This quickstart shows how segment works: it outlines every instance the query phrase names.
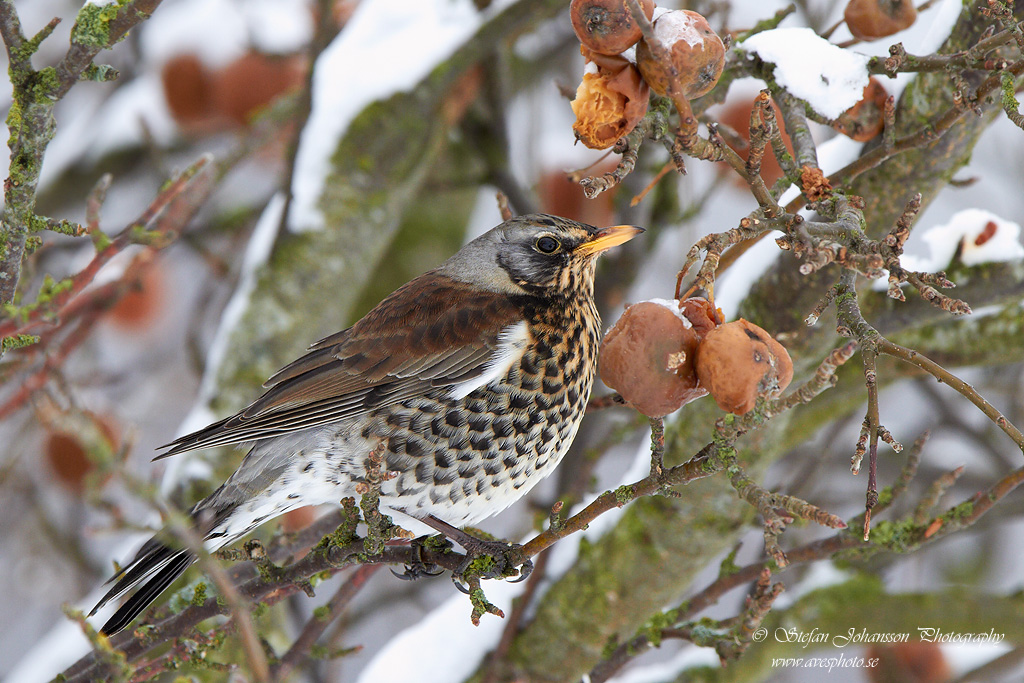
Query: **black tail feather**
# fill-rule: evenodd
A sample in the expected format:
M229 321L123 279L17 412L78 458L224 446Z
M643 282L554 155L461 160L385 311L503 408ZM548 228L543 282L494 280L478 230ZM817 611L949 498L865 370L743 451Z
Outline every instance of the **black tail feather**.
M139 588L115 613L100 629L103 634L110 636L122 630L140 614L177 578L196 560L195 554L187 550L171 548L154 538L147 542L128 565L111 579L115 583L91 612L90 616L100 609L103 605L127 592L137 585L142 584Z
M108 602L117 598L128 591L164 566L175 556L177 552L154 537L145 543L132 560L106 582L113 585L88 615L92 616Z
M112 577L108 582L113 584L89 614L90 618L107 603L118 598L132 590L137 590L100 629L103 634L110 636L122 630L140 614L198 558L192 551L171 545L175 543L166 531L157 534L143 545L131 561ZM209 498L193 508L192 514L195 530L205 539L224 538L217 547L230 540L225 532L217 531L236 508L236 504L218 505L209 504Z

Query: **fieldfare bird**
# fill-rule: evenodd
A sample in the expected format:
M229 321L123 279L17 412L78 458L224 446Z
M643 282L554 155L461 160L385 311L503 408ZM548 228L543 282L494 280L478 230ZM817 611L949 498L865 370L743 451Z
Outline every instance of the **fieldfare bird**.
M559 464L576 434L592 388L601 326L593 295L596 256L643 231L633 226L598 228L554 216L533 214L510 219L469 243L439 267L402 286L351 327L315 343L306 354L268 379L265 394L240 412L172 442L161 458L196 449L235 444L252 444L236 473L190 512L205 548L215 551L267 521L297 507L340 502L365 481L371 451L382 448L386 469L394 475L380 489L380 509L455 528L471 524L500 512L527 493ZM140 586L101 628L109 636L123 629L196 560L195 553L157 536L146 542L130 562L111 579L113 585L92 611Z

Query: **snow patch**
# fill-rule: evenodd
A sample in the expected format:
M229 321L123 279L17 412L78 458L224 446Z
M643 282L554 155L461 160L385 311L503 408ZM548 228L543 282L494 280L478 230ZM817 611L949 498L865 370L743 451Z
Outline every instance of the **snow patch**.
M795 96L805 101L820 114L830 119L834 119L858 102L869 79L867 68L868 57L839 47L820 37L811 28L777 28L751 36L740 45L743 49L775 65L774 76L777 83Z
M936 272L946 269L959 251L959 260L965 265L970 266L993 262L1006 262L1024 259L1024 246L1020 243L1021 225L983 209L970 208L955 213L947 223L929 228L920 234L930 254L925 257L905 254L900 257L901 266L907 270L923 272ZM872 290L885 291L888 287L887 276L872 282Z
M90 645L77 623L64 619L38 640L6 675L6 680L24 683L42 683L53 680L59 672L73 664L90 650ZM103 595L100 591L95 590L96 600Z
M398 633L373 659L358 677L357 683L391 683L395 681L416 681L420 683L451 683L467 680L498 641L508 621L485 614L476 628L469 620L470 604L466 596L457 594L432 611L419 622ZM489 580L485 585L486 597L507 614L511 613L512 600L523 590L523 585Z
M343 30L318 58L313 72L311 113L301 135L292 184L293 197L288 222L290 230L299 231L324 228L324 218L318 206L331 165L330 160L351 121L371 103L414 88L439 64L455 52L488 20L512 4L514 0L498 0L481 13L470 0L362 0Z
M1021 225L1000 217L984 209L972 208L956 212L946 224L932 227L921 236L929 248L934 269L938 270L947 266L961 246L960 259L965 265L970 266L991 262L1006 262L1024 258L1024 247L1020 242Z
M651 303L659 305L669 310L684 323L684 328L691 328L692 324L688 318L683 313L679 307L680 302L677 298L672 300L657 298L652 298L638 303Z
M674 44L680 40L685 40L691 48L702 45L704 41L695 24L694 16L684 11L666 12L659 17L654 25L654 34L666 50L671 49Z
M923 22L920 14L916 23L928 27L920 40L920 44L914 47L914 54L930 54L937 51L949 37L964 6L962 0L944 0L937 7L933 7L933 15L929 23ZM891 45L895 40L892 35L883 39L886 46Z
M291 53L302 50L307 46L313 35L313 19L310 3L306 0L247 0L238 6L243 14L249 36L254 46L263 51L278 54Z

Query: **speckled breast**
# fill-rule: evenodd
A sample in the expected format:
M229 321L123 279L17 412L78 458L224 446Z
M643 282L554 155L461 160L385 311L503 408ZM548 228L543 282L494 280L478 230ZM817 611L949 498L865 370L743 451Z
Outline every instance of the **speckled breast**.
M434 515L454 525L470 524L492 515L519 499L554 469L568 450L583 416L595 373L599 328L598 314L585 315L566 307L545 307L546 314L532 317L530 330L533 340L503 378L475 390L462 399L451 398L447 386L375 411L369 433L374 437L385 440L387 469L398 474L382 487L381 504L414 516Z

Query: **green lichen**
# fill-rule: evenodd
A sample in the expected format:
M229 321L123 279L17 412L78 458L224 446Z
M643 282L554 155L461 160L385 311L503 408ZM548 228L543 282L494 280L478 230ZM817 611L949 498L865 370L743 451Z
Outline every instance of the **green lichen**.
M837 295L835 299L835 305L838 306L846 302L851 301L856 302L857 296L855 292L849 291L845 291Z
M108 82L116 80L120 74L118 70L112 66L104 64L98 65L94 64L90 64L82 74L81 79L97 82Z
M695 645L702 646L712 647L716 645L723 639L723 635L721 631L721 625L710 619L705 618L692 625L690 629L690 634L692 641Z
M735 559L739 548L738 544L720 563L719 576L720 579L730 576L736 573L740 570L740 566L736 564Z
M111 238L101 230L97 229L89 233L95 249L98 254L108 248L112 242Z
M64 219L58 221L50 220L38 215L32 215L29 220L29 232L40 232L46 230L57 233L76 237L84 234L85 230L81 225Z
M669 610L664 612L660 612L652 616L642 628L638 631L638 635L644 636L650 643L653 647L660 647L662 640L662 635L664 630L675 626L679 616L677 610Z
M727 440L715 438L716 448L712 460L714 460L714 473L728 467L730 472L739 471L737 464L737 451Z
M601 651L601 658L606 660L612 657L619 644L618 634L610 634Z
M268 583L276 581L283 575L283 569L272 562L267 558L262 561L255 561L254 564L261 579Z
M119 0L118 2L105 5L86 4L79 12L71 33L71 41L86 47L105 48L112 46L110 31L110 23L117 18L127 0Z
M37 304L49 303L56 296L71 289L73 285L72 278L67 278L57 281L53 279L50 275L46 275L37 298Z
M316 644L310 650L310 657L314 659L323 660L331 660L350 655L360 650L360 647L340 648L330 648L324 645Z
M635 497L635 491L633 487L629 485L622 485L615 490L615 497L617 502L620 506L632 501Z
M942 515L942 519L959 523L973 516L975 511L973 501L966 501L952 508Z
M870 539L873 545L883 547L893 552L900 553L909 552L917 547L921 539L923 530L921 526L916 524L909 520L902 520L898 521L884 521L873 524L870 534Z
M22 112L19 104L16 99L11 105L7 116L5 122L9 130L8 147L13 148L17 141L17 137L22 125Z
M893 499L893 489L891 486L887 486L878 492L878 498L876 506L884 508L889 506Z
M422 547L426 550L438 553L452 553L452 548L451 543L442 535L437 535L433 536L429 536L423 540Z
M469 596L472 606L471 620L474 625L478 625L481 617L485 614L493 614L500 617L504 616L500 609L491 603L486 596L481 588L478 587L470 590Z
M207 584L204 582L198 582L193 590L193 595L191 600L191 604L198 607L205 603L207 596Z
M58 295L68 290L74 285L70 278L55 281L50 275L46 275L38 293L36 300L31 303L21 306L14 304L3 304L0 308L0 315L5 318L27 322L33 312L49 303Z
M30 92L33 100L39 103L48 104L52 104L57 100L54 93L58 90L59 81L55 67L45 67L34 74L32 80Z
M487 575L494 571L497 567L497 563L494 557L487 555L482 555L470 561L465 573L469 575L482 576Z
M347 545L359 538L356 531L361 518L359 510L353 497L346 497L341 502L344 517L343 521L328 538L333 545L342 546Z
M40 338L36 335L22 334L11 336L0 339L0 355L12 350L26 347L38 343Z

